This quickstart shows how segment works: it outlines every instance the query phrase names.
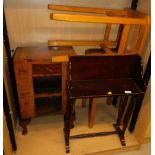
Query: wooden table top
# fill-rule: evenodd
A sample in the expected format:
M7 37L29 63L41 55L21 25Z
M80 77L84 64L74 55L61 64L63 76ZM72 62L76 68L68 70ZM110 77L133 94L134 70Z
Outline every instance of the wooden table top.
M21 60L25 59L36 60L52 60L50 59L54 56L60 56L67 55L71 56L72 55L76 55L75 51L74 51L73 47L69 46L64 46L54 47L47 46L43 47L18 47L15 52L14 59L15 60Z

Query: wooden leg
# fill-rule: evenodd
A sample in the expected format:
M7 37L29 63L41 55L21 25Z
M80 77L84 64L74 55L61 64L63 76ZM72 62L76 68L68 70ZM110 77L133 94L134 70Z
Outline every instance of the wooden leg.
M65 124L64 132L65 140L66 153L69 153L70 151L69 144L70 132L71 124L73 119L72 116L73 116L72 113L73 109L73 105L75 100L72 100L68 98L67 106L66 110L65 119L63 120L65 120L64 124Z
M129 104L127 108L126 114L125 114L123 122L123 134L124 134L130 120L130 116L131 117L134 106L135 102L134 101L134 97L131 97Z
M117 104L117 98L119 97L114 96L113 98L112 105L116 106Z
M19 124L23 129L22 134L25 135L28 133L27 126L30 122L31 120L31 118L27 119L20 119Z
M74 128L74 122L76 119L75 106L75 99L70 101L73 103L71 103L72 105L71 113L72 113L71 121L71 125L70 128Z
M85 98L83 99L82 100L82 106L83 108L87 106L86 105L87 99Z
M125 142L124 134L121 129L120 126L121 121L124 114L128 99L128 96L123 97L122 95L121 98L119 105L118 113L116 125L115 123L114 126L117 132L121 142L122 146L125 146L126 145Z
M140 111L143 99L144 96L141 96L135 99L136 101L134 108L133 113L130 124L129 129L129 130L131 134L134 130L138 116L138 115Z
M95 117L96 107L96 100L97 99L94 98L90 99L89 106L89 128L93 128L94 121Z
M120 125L122 118L124 114L127 103L128 99L128 96L123 97L122 95L119 105L118 114L117 120L117 124Z
M112 103L112 97L107 97L107 105L111 105Z
M123 103L123 105L121 107L120 111L122 111L123 111L123 113L121 112L121 115L118 115L117 123L115 124L114 125L115 128L117 132L121 142L122 146L125 146L126 145L124 135L128 124L133 110L134 104L134 99L132 96L131 98L125 114L123 121L123 129L121 129L119 125L120 125L120 122L122 118L120 117L122 117L124 112L122 109L124 108L125 110L124 104L128 104L127 103L128 98L126 96Z

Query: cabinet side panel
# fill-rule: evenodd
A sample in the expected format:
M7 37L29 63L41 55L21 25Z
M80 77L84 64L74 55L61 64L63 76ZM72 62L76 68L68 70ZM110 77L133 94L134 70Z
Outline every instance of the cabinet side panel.
M17 88L18 96L20 107L21 118L24 119L30 118L34 116L35 114L34 98L33 87L32 74L32 70L31 63L26 61L27 60L17 61L18 60L14 61L14 66L16 82Z

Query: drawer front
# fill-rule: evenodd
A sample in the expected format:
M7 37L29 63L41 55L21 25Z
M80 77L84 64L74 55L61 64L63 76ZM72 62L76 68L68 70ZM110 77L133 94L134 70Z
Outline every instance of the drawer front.
M32 74L36 75L37 74L61 74L61 64L59 63L55 64L33 64L32 67Z

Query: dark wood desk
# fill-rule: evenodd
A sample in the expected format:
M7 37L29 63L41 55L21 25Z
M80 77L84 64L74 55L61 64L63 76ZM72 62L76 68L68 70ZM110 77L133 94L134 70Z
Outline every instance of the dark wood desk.
M125 146L125 140L124 135L132 113L134 105L138 103L137 101L143 97L145 90L145 84L143 79L141 75L142 70L141 59L139 55L133 54L135 55L114 55L92 56L74 56L70 57L69 68L68 91L68 97L67 108L65 116L65 126L64 130L65 136L66 150L67 154L70 151L69 146L69 139L78 138L83 138L90 137L107 135L112 134L118 134L122 145ZM115 130L108 132L109 131L104 132L88 134L84 134L72 136L70 136L70 128L74 126L73 124L74 120L74 107L75 99L79 99L89 98L91 99L95 97L108 97L110 96L122 96L122 99L119 105L117 120L115 124L113 124ZM123 120L122 129L120 126L121 120ZM130 99L129 104L127 104L129 99Z

